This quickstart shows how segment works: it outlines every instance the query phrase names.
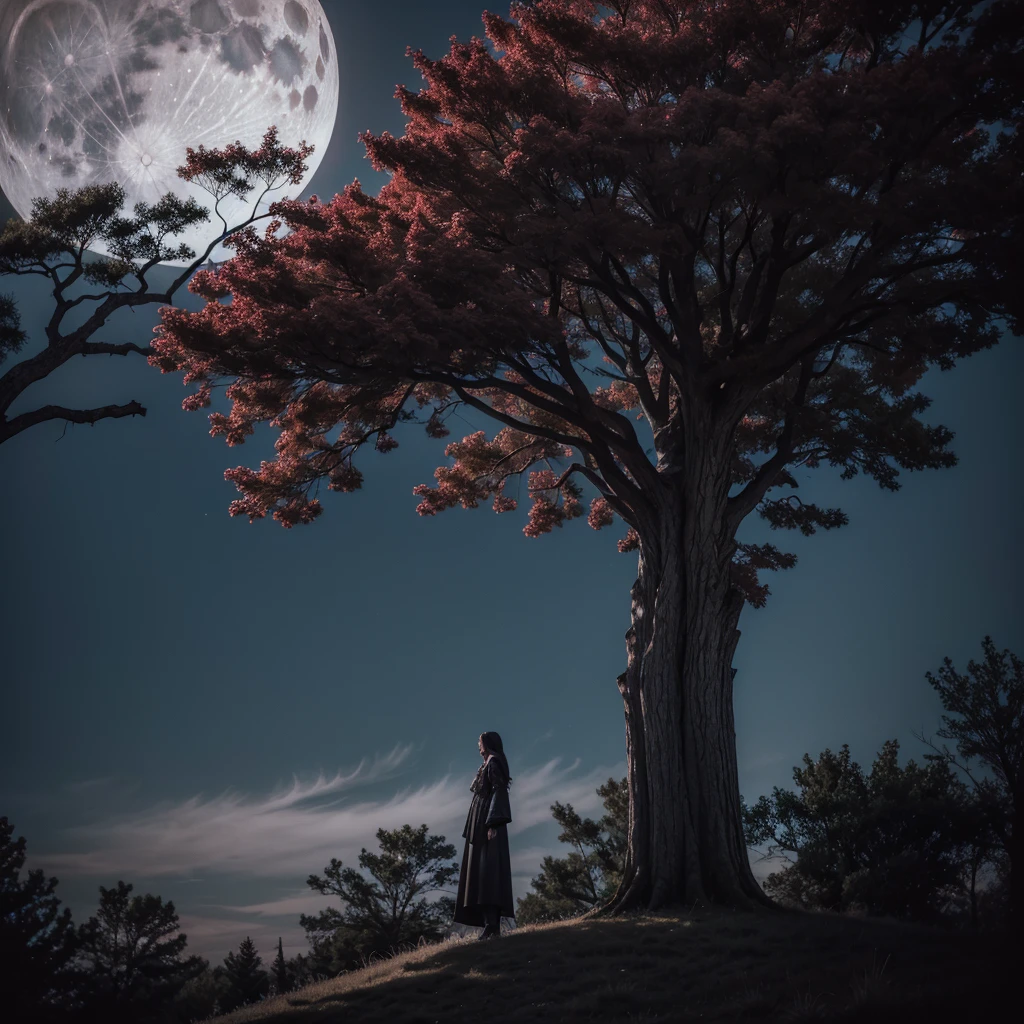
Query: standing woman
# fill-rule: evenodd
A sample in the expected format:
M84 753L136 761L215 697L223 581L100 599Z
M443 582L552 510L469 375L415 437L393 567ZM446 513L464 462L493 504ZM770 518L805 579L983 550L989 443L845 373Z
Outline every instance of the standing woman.
M460 874L454 921L461 924L485 927L480 939L500 936L500 917L514 918L509 847L506 826L511 820L508 790L511 779L500 736L495 732L483 732L479 738L478 746L484 762L477 772L471 787L473 798L462 835L466 840Z

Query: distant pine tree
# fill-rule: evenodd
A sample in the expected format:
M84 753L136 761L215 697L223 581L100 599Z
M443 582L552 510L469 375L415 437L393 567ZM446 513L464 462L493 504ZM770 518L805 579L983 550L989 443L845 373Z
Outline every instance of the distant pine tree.
M54 894L57 878L45 879L42 870L30 871L22 878L26 844L24 837L13 840L14 827L6 817L0 817L0 970L11 982L3 987L4 1013L13 1013L13 1020L47 1021L57 1013L57 1004L70 978L67 968L76 950L76 934L69 909L60 910L60 901Z
M277 954L272 964L272 973L274 978L277 994L285 993L291 990L291 978L288 969L287 963L284 956L282 939L279 936L279 942Z
M380 854L362 850L357 859L361 870L343 866L341 861L333 857L323 876L310 875L306 883L320 894L338 896L344 908L328 907L317 915L300 915L300 924L306 931L311 951L309 967L314 975L336 976L340 971L360 966L364 957L442 938L454 914L454 901L449 895L428 901L427 893L447 890L458 878L460 866L452 861L458 851L442 836L430 835L426 823L414 828L407 824L395 830L377 829Z
M221 1009L225 1012L229 1012L241 1006L256 1002L265 997L269 991L269 978L267 972L262 969L262 961L251 938L246 937L240 945L237 953L230 953L226 956L222 970L229 982L230 987L222 1003Z

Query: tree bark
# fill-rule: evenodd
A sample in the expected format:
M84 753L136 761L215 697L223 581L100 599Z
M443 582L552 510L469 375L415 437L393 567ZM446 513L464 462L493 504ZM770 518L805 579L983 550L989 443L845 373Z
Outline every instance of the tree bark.
M628 844L623 878L614 897L595 914L703 903L748 908L774 906L753 877L743 836L735 747L732 658L739 638L738 622L744 599L729 578L735 542L724 527L729 484L728 459L709 444L690 443L686 450L705 453L681 472L665 471L666 489L660 496L658 522L642 530L638 577L632 589L631 625L627 633L627 670L617 679L625 710L629 802Z

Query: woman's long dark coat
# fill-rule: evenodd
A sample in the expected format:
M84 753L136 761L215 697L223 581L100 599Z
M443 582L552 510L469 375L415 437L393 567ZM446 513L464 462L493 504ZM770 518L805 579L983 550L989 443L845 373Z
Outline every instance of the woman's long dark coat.
M466 840L460 874L454 922L472 926L485 926L484 905L499 905L501 917L514 918L509 847L506 826L511 820L508 792L508 781L498 758L491 756L478 772L472 785L473 797L463 834ZM488 841L487 832L490 827L497 829L495 838Z

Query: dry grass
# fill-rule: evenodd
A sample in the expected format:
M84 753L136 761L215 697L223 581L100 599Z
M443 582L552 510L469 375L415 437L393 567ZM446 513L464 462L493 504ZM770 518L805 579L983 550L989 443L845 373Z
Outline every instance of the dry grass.
M651 914L523 927L490 942L455 939L378 961L360 970L243 1009L217 1021L222 1024L256 1021L289 1024L375 1022L390 1024L460 1024L464 1022L656 1022L809 1021L862 1022L955 1021L959 1024L1002 1019L1003 992L1009 993L1014 952L996 935L979 939L894 922L797 912L752 914L719 910L672 914Z

